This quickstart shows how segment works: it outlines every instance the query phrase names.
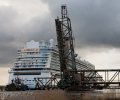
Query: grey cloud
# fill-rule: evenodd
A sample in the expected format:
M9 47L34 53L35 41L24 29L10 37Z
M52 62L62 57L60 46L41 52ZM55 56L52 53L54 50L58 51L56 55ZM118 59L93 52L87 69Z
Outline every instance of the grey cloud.
M113 2L113 4L110 3L112 2L107 2L101 1L100 5L92 4L92 7L91 5L87 5L86 9L82 9L82 11L80 10L79 16L77 18L79 23L76 25L75 25L77 32L77 40L79 40L79 42L85 44L85 46L89 45L93 46L97 46L101 45L119 47L120 45L119 46L120 39L119 41L120 35L120 28L119 30L120 20L118 19L120 12L118 10L118 6L117 8L115 4L118 2ZM74 16L73 17L74 19ZM77 20L76 21L77 23Z
M3 6L1 6L0 9L0 44L7 43L8 42L9 43L13 41L14 41L14 34L13 33L15 28L15 24L14 21L17 16L17 14L15 10L11 7Z
M14 35L16 35L15 37L15 41L18 41L24 43L31 40L39 41L42 40L47 40L51 38L57 39L56 38L55 36L56 32L55 34L55 29L54 20L51 20L53 19L48 17L50 16L47 16L41 19L40 16L38 16L31 19L31 20L23 25L17 29L16 33L19 33Z
M76 40L76 44L78 47L83 46L81 47L92 46L105 46L120 47L120 27L119 29L120 23L120 5L119 7L120 1L118 0L110 0L112 1L106 0L73 0L75 1L70 0L67 2L65 2L68 6L69 15L71 19L72 23L73 32L75 35ZM56 14L60 13L60 7L63 2L64 4L64 0L60 1L51 0L55 2L55 3L52 2L48 0L44 0L49 4L52 13L53 15L53 17L57 15Z
M27 37L27 40L29 40L33 39L37 41L39 41L43 39L47 40L51 38L54 38L55 36L55 30L54 26L55 28L54 21L55 20L51 20L53 19L48 17L50 16L46 16L44 19L40 19L38 15L37 17L33 18L29 23L26 23L27 29L25 29L25 32L29 33L26 35L29 35L29 37Z
M10 7L6 6L1 6L0 9L0 64L6 64L10 62L12 62L15 57L14 58L15 52L16 51L14 45L11 43L16 41L14 41L15 39L14 34L13 34L15 29L15 25L14 21L17 16L17 13L12 7L8 6Z
M15 58L16 54L16 49L20 46L21 48L21 44L23 45L24 43L30 40L40 41L41 40L47 40L51 38L57 39L56 38L56 32L54 19L58 16L60 16L60 6L65 3L67 4L68 8L69 16L71 19L73 32L75 36L76 44L77 48L83 48L92 47L99 48L100 46L107 47L120 47L120 27L119 29L120 23L120 5L119 7L120 1L118 0L68 0L68 1L62 0L40 0L43 2L49 5L50 15L47 15L43 18L40 17L43 15L39 15L34 17L30 20L27 22L22 23L22 24L18 22L17 18L20 17L17 10L11 6L0 6L0 64L2 63L3 64L7 63ZM28 3L29 5L29 0Z
M1 24L6 23L7 26L7 23L12 22L15 18L17 13L16 12L11 6L0 6L0 23L3 23Z
M26 22L20 23L18 19L18 12L10 6L1 6L0 9L0 64L7 64L14 61L16 54L17 48L23 46L24 46L25 42L32 40L39 41L43 39L43 40L47 40L51 38L55 38L54 33L55 35L55 28L53 28L54 24L54 20L48 16L42 17L44 18L40 17L43 15L39 15L34 17L30 20ZM22 20L21 18L20 20Z
M0 45L0 64L9 64L10 62L12 65L15 58L16 54L17 51L16 48L9 44L5 45L7 44L3 45ZM7 66L5 67L9 67L11 66ZM2 67L1 65L0 67Z

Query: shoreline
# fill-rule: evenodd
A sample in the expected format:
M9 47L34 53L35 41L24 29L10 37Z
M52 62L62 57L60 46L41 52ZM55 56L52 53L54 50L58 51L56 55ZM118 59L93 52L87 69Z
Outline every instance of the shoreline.
M94 100L92 99L99 100L110 100L108 99L115 100L113 99L117 100L120 100L120 92L116 93L116 90L114 93L114 90L110 91L105 93L100 91L94 91L90 92L92 91L77 92L79 91L75 92L66 92L62 90L56 89L54 90L34 90L30 91L32 90L28 91L6 91L0 92L0 100L57 100L55 99L60 100Z

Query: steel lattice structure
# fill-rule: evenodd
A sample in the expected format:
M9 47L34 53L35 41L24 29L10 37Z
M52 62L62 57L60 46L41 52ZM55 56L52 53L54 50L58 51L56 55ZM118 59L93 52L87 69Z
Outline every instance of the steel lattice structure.
M61 71L63 75L64 76L68 76L66 75L70 74L69 69L70 69L74 70L75 74L77 72L76 67L75 55L74 50L74 40L72 34L71 21L69 17L68 16L67 9L66 5L62 5L61 8L61 16L63 17L55 19L56 25L57 39L58 43L58 47L60 59L60 64Z
M43 78L35 78L36 86L37 89L46 88L53 88L55 87L63 89L72 90L85 90L102 89L111 89L120 88L120 69L108 69L90 70L77 70L76 68L76 64L74 50L74 40L72 34L71 22L69 17L68 16L67 9L66 5L62 5L64 6L61 6L61 13L62 17L60 18L55 19L56 24L56 28L57 36L58 46L60 61L61 77L62 75L61 80L57 80L60 79L60 76L56 74L55 76ZM46 84L41 80L46 79L48 80Z

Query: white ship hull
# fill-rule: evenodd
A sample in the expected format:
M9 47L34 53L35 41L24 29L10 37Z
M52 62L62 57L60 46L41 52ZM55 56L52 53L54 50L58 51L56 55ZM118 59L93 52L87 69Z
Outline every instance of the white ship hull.
M60 74L60 64L59 59L58 52L55 47L53 43L53 42L52 38L49 42L45 42L43 41L39 43L39 42L32 41L28 42L24 48L18 50L17 55L16 61L14 65L9 72L9 85L11 82L11 80L15 80L16 78L20 78L22 82L30 88L30 89L35 88L36 85L35 78L40 78L51 77L51 76L56 74ZM95 66L86 61L84 61L76 59L76 65L77 69L83 69L81 70L87 69L91 69L91 70L95 69ZM49 80L45 79L40 81L44 82L42 83L44 84Z

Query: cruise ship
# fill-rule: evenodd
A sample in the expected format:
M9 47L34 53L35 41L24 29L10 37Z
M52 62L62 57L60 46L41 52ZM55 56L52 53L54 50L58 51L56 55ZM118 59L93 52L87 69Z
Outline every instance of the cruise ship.
M29 42L28 41L24 47L17 50L17 56L15 60L15 62L12 68L10 68L9 73L9 79L8 84L9 84L14 80L17 78L21 79L23 83L29 87L30 89L35 88L36 83L35 82L35 78L38 78L51 77L51 76L56 74L60 74L60 64L58 51L53 39L48 40L47 42L43 40L39 42L34 42L36 41L32 40ZM87 70L85 69L94 70L95 68L96 67L87 61L76 58L76 66L78 70ZM42 80L44 84L46 83L46 79L45 79L43 80Z

